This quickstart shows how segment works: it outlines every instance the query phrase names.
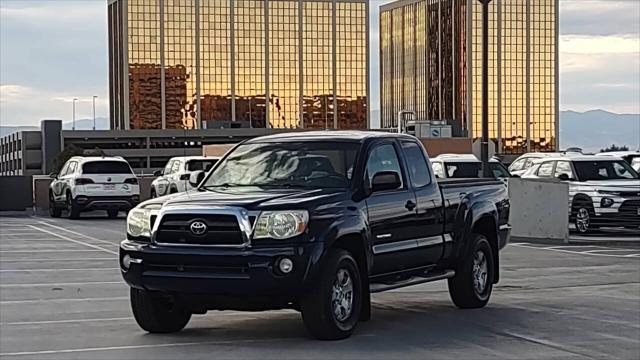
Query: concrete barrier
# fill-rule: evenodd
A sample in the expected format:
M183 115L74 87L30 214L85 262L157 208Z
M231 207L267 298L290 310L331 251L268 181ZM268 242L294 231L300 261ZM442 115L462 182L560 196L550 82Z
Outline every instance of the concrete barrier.
M31 208L33 203L31 176L2 176L0 179L0 211L23 211L28 208Z
M568 241L569 224L568 213L569 195L568 184L556 181L551 181L511 178L509 182L509 194L511 207L510 216L510 222L512 226L512 236L518 238L541 239Z

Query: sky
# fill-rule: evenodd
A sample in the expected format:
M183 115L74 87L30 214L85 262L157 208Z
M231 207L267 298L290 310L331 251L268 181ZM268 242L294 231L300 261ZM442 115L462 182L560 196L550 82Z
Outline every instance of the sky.
M78 119L92 117L92 96L97 95L96 116L108 117L108 85L107 0L0 0L0 125L38 125L41 119L62 119L68 122L72 117L72 98L78 98L76 113ZM600 109L618 113L640 113L640 0L560 0L560 109L580 111ZM379 109L379 46L378 7L390 0L371 0L371 34L371 110Z

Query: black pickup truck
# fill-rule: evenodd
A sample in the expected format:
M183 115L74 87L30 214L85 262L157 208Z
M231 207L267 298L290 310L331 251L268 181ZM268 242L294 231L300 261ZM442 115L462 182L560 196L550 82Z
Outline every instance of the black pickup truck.
M120 264L123 277L130 286L131 307L136 320L144 330L154 333L176 332L184 328L193 314L203 314L209 310L257 311L288 308L299 310L309 332L318 339L337 339L349 337L359 321L367 321L371 315L370 294L447 278L451 299L459 308L480 308L487 304L494 284L499 281L499 250L507 245L510 229L508 223L509 203L505 187L500 181L489 179L460 179L437 182L423 146L415 137L388 133L335 131L292 133L262 137L243 142L230 151L207 173L192 173L192 182L198 182L196 190L146 201L130 212L127 219L127 238L120 245Z

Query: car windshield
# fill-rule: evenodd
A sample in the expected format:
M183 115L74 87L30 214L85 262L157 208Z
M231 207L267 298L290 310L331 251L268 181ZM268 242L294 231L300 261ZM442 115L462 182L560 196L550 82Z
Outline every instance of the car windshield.
M218 161L216 160L206 160L202 159L204 160L192 160L187 162L187 166L186 167L188 172L199 171L203 171L208 172L213 166Z
M630 167L625 161L619 160L615 161L575 161L574 166L577 177L580 181L599 180L630 179L638 179L639 176L637 172Z
M96 161L83 164L82 169L82 174L131 174L132 172L129 166L126 162L120 161Z
M636 157L632 159L631 163L631 167L638 172L640 172L640 157Z
M203 187L242 187L251 186L285 188L299 187L304 188L345 188L349 186L353 172L353 168L359 145L355 143L325 142L287 142L285 143L261 143L240 145L230 154L223 161L207 179Z

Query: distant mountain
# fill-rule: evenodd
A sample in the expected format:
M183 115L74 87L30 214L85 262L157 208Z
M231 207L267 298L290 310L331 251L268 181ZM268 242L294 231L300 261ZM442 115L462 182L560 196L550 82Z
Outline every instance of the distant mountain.
M640 114L617 114L601 110L592 110L587 112L563 111L560 114L560 148L564 149L570 147L579 147L586 151L593 152L599 152L600 149L607 147L613 144L620 146L625 145L632 149L640 149Z
M0 126L0 137L13 133L21 131L36 131L40 130L40 126ZM76 130L93 130L93 119L80 119L76 121ZM96 118L96 130L109 130L109 120L106 118ZM63 130L71 130L73 126L72 122L63 123Z
M39 127L31 126L0 126L0 137L1 137L17 132L23 131L27 131L40 130L40 128Z

